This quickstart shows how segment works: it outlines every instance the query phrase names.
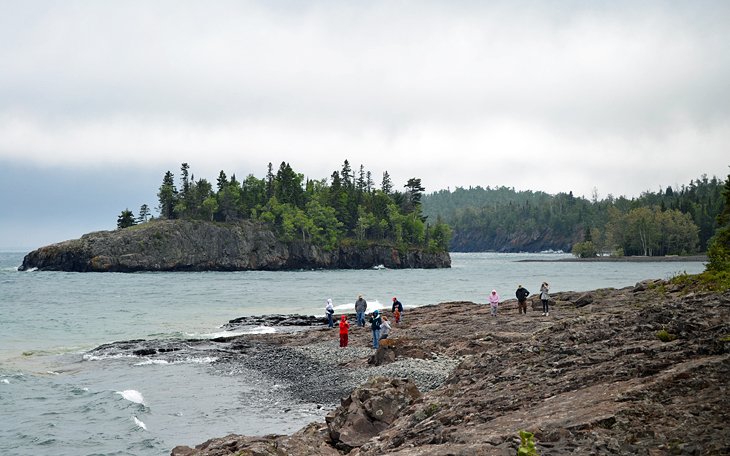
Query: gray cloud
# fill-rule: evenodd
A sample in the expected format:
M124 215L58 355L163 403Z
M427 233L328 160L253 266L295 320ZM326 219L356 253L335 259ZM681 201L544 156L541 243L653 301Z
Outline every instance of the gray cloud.
M262 175L267 162L287 161L311 177L326 177L346 158L373 171L376 176L386 169L399 181L421 176L428 190L468 185L506 185L518 188L589 195L594 186L602 193L635 195L644 190L683 183L704 173L723 175L727 172L726 144L730 138L730 58L728 54L730 6L727 2L440 2L277 2L111 1L88 2L0 1L0 160L21 165L54 166L70 174L92 167L131 167L159 173L186 160L203 177L213 178L220 171Z

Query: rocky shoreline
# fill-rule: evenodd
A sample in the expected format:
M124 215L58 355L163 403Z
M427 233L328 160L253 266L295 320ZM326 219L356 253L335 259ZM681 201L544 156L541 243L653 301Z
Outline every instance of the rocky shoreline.
M464 301L406 310L403 323L393 330L391 340L376 352L369 347L370 331L354 327L348 349L337 348L337 331L321 328L296 332L258 335L207 343L230 344L225 352L249 354L220 361L243 364L290 385L292 393L327 406L333 397L342 398L323 422L313 422L294 434L251 437L233 435L212 439L193 448L181 446L172 450L172 455L368 455L515 455L519 445L518 430L533 431L539 454L694 455L730 454L728 379L730 375L730 293L701 292L656 279L622 289L602 289L584 293L554 293L550 316L543 316L535 295L528 315L518 315L515 300L504 301L496 318L490 317L488 306ZM252 356L251 346L271 352ZM261 361L274 356L276 363Z
M156 220L128 228L88 233L79 238L45 246L28 253L18 269L22 271L31 270L82 272L195 271L228 271L322 269L415 268L448 268L452 263L448 252L434 252L415 247L400 249L393 245L372 243L362 245L344 244L330 250L301 240L289 242L281 241L271 227L263 223L246 220L228 223L191 220Z
M518 260L518 262L707 262L708 258L707 255L700 255L678 256L630 256L614 257L610 256L586 258L580 258L574 257L570 258L550 259L530 259Z

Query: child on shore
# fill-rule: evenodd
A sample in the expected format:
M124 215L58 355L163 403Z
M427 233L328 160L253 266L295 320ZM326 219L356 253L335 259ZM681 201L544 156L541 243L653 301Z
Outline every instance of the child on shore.
M498 316L497 315L497 311L500 299L499 295L497 294L496 290L493 289L489 297L489 301L491 309L491 315L494 317Z
M349 333L349 329L350 325L347 320L346 315L341 315L341 320L339 323L340 347L343 348L347 347L348 343Z
M384 314L382 317L381 329L380 340L387 339L390 331L391 330L391 326L386 316Z

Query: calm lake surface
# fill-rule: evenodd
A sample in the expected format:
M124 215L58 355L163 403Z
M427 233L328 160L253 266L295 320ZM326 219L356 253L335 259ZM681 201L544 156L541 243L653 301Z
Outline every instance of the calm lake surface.
M504 299L512 298L519 283L535 294L543 280L551 283L551 292L629 286L647 278L668 278L681 273L698 273L705 269L702 262L581 263L571 262L520 262L527 259L551 260L571 257L564 254L453 253L451 269L433 270L369 270L258 272L99 273L17 272L25 252L0 252L0 411L0 454L15 455L163 455L179 444L194 445L213 437L234 434L290 433L326 413L312 404L290 403L287 398L240 375L226 375L212 368L216 360L191 356L173 363L155 363L140 357L91 357L87 351L107 342L136 339L211 338L222 334L221 325L238 316L278 313L322 314L326 298L332 298L339 312L352 311L358 294L363 294L371 309L388 305L396 295L407 308L460 299L484 303L490 290L496 289ZM265 328L248 328L249 332L264 332Z

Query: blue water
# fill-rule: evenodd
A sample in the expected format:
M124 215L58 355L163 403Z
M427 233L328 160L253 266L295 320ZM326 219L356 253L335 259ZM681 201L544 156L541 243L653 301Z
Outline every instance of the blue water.
M372 309L387 303L396 295L407 307L457 300L486 302L487 293L494 288L507 299L519 283L535 293L544 279L551 283L551 291L584 290L606 287L625 287L647 278L667 278L683 272L696 273L705 269L701 262L646 263L518 262L522 259L560 259L568 256L560 254L452 254L452 269L435 270L399 270L173 273L103 273L17 272L25 252L0 252L0 455L163 455L179 444L194 445L213 437L234 433L242 434L289 433L324 414L313 405L301 404L294 406L273 387L252 381L259 373L223 375L211 368L214 359L190 357L162 365L136 357L93 357L87 351L101 344L119 340L181 338L209 338L221 333L220 325L238 316L277 313L322 314L326 298L332 298L339 311L351 309L358 294L363 294ZM139 393L143 403L133 401Z

